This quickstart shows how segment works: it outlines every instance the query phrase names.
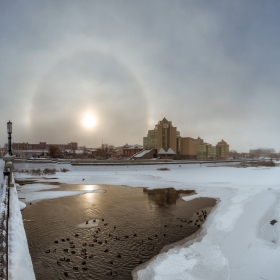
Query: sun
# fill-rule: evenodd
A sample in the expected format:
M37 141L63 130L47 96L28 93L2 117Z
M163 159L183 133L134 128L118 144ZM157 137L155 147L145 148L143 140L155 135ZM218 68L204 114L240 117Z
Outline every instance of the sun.
M88 114L83 118L83 122L82 120L84 126L89 129L93 128L95 126L96 122L96 118L91 114Z

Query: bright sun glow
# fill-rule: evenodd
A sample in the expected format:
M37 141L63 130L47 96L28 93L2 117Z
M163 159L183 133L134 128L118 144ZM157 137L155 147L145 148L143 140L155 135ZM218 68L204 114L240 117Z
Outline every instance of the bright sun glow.
M87 128L89 128L89 129L94 127L96 123L96 119L92 114L88 114L84 117L83 121L83 125Z

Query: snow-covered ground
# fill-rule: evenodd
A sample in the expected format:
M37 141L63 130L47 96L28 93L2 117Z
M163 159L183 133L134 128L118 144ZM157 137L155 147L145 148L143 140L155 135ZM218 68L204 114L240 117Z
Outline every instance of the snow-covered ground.
M201 165L197 164L187 165L165 165L171 170L167 171L156 170L161 166L81 166L46 164L37 165L27 164L16 164L17 169L54 167L71 169L66 173L58 173L54 176L58 179L47 180L73 184L85 184L90 185L105 184L155 188L172 187L176 189L196 189L197 195L185 197L185 201L199 197L212 197L218 199L219 203L208 217L199 235L192 240L172 248L134 270L134 277L140 279L174 280L185 279L235 279L251 279L276 280L280 279L280 250L279 246L280 242L280 167L265 168L261 167L240 168L224 166L219 166L215 164ZM55 197L57 191L46 191L34 193L35 185L20 188L28 201ZM17 173L16 178L27 178L32 176ZM273 225L269 224L272 219L279 221ZM38 198L37 193L47 193ZM47 192L52 192L49 196Z

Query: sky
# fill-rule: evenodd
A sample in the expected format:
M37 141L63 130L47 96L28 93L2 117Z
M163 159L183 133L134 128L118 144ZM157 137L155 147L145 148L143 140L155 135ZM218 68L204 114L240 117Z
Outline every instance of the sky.
M77 1L71 0L51 1L10 1L0 0L0 124L0 146L7 142L6 124L10 119L13 123L12 141L33 143L44 142L54 144L74 142L89 147L99 147L102 142L115 145L142 143L149 129L153 129L156 123L164 117L173 123L184 137L203 138L205 142L215 144L222 139L228 142L232 151L247 152L252 148L267 147L280 151L280 132L279 128L280 108L280 47L280 2L255 0L184 0L123 0Z

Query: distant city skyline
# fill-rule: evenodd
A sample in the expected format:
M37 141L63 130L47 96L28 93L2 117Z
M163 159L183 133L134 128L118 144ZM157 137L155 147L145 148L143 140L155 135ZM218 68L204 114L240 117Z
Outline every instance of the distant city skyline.
M117 146L127 143L142 144L143 137L157 122L165 117L185 136L205 139L211 143L216 143L223 139L230 144L230 149L244 152L261 147L273 148L280 152L279 108L280 100L279 88L280 46L279 28L280 1L245 0L229 1L178 1L159 0L147 1L78 1L69 0L40 2L33 0L26 1L1 1L0 8L0 113L1 118L0 135L1 146L7 142L6 124L10 119L13 123L12 142L33 142L64 143L74 141L89 147L101 146L102 141Z

